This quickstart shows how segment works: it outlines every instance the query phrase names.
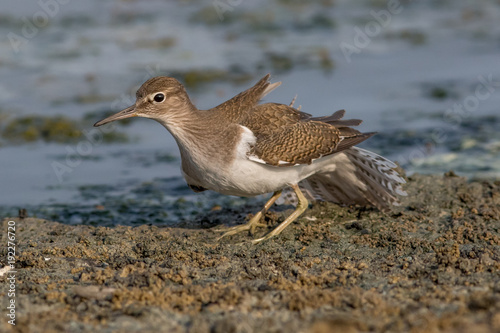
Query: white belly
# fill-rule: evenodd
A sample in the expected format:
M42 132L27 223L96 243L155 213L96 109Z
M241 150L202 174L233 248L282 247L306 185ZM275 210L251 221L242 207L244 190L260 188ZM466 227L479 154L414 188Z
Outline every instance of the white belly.
M297 184L304 179L319 171L333 171L336 167L336 162L348 158L343 154L337 154L322 158L309 165L301 165L285 167L277 167L263 164L246 159L236 159L230 169L223 172L219 172L214 170L214 174L204 177L202 186L226 195L245 196L254 196L277 191L286 187L292 184ZM221 171L223 169L216 169Z
M289 167L275 167L258 163L250 160L236 160L232 166L224 184L219 184L218 192L225 194L241 196L254 196L279 190L291 184L296 184L308 175L304 174L305 169L303 166Z

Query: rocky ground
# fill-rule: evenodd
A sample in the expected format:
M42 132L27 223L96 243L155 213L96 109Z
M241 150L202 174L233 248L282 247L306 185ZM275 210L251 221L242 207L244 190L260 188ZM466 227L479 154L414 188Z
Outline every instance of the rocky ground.
M500 181L467 181L449 172L443 176L412 176L407 187L409 195L395 212L387 215L373 209L346 207L323 203L316 204L278 237L257 246L249 244L251 236L245 233L216 242L218 228L242 222L250 211L257 211L259 207L249 207L249 212L236 212L227 207L209 212L195 220L170 227L147 226L133 227L116 226L112 227L75 226L33 218L7 218L2 221L2 244L7 244L8 220L15 220L17 249L16 326L7 323L8 273L1 276L2 314L0 331L23 332L277 332L491 332L500 331ZM270 229L291 211L267 213L266 219ZM1 265L6 265L7 247L1 246ZM255 237L268 231L260 229Z

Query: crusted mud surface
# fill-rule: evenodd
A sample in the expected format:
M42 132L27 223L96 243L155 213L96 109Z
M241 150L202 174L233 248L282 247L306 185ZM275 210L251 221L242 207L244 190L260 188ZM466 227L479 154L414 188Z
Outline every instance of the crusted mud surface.
M145 226L135 227L112 227L74 226L32 218L10 218L2 221L2 244L6 244L7 221L15 219L17 249L16 326L9 325L5 316L8 287L5 274L1 277L2 315L0 331L25 332L284 332L500 332L500 181L467 181L450 173L443 176L412 176L407 187L409 195L394 213L385 215L373 209L340 206L324 203L316 204L279 236L260 245L250 245L250 234L244 233L216 242L220 228L243 222L250 212L235 212L228 208L208 212L197 220L170 227ZM270 229L291 211L267 213L266 220ZM1 246L2 267L7 254L6 246ZM255 237L268 231L260 228Z

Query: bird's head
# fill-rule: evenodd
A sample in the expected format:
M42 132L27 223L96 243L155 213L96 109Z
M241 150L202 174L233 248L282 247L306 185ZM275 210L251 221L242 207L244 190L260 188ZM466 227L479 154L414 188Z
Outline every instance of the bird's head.
M166 124L184 114L188 111L194 108L182 84L175 78L160 76L148 80L139 88L136 94L136 100L135 104L94 124L97 127L113 121L133 117L141 117L150 118Z

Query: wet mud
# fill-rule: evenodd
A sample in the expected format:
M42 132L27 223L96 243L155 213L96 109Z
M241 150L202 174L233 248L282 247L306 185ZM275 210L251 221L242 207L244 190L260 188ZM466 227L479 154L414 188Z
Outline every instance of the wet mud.
M253 245L248 241L267 232L290 213L290 209L271 212L265 218L268 228L260 228L254 236L244 233L216 241L221 232L215 230L240 223L249 218L251 211L239 212L226 207L201 214L198 218L169 227L149 225L100 227L68 224L32 218L7 218L2 221L2 245L7 243L6 232L9 219L16 221L16 326L8 325L4 301L0 331L19 332L307 332L500 332L500 181L468 181L450 172L444 175L412 176L406 188L409 195L393 213L384 214L374 209L317 203L279 236L259 245ZM7 273L0 277L2 299L7 299ZM1 260L4 267L7 250L2 246Z

